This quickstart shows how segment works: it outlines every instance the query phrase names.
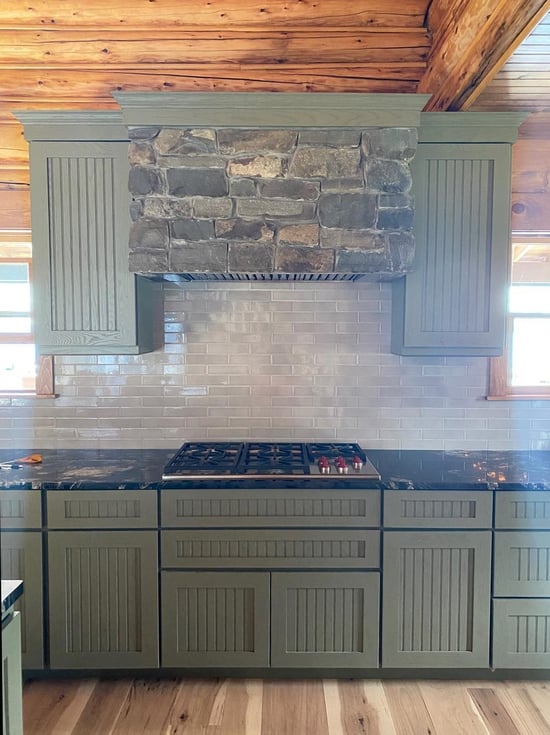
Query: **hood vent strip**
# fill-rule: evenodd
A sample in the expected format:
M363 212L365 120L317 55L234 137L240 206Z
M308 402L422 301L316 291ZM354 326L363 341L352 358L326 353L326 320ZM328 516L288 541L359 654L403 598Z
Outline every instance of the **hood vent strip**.
M163 280L176 281L248 281L252 282L265 281L283 281L287 282L296 281L322 282L333 281L355 281L361 279L364 274L356 273L321 273L317 274L313 273L222 273L164 273L162 276Z

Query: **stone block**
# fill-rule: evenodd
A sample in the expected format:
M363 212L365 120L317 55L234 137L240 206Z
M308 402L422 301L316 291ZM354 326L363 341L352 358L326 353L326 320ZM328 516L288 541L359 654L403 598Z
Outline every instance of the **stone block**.
M356 190L365 190L365 182L362 174L356 177L336 178L325 179L321 181L321 188L323 192L346 192Z
M129 271L133 273L149 273L153 272L162 273L168 271L168 252L165 250L140 248L135 250L130 250L128 262Z
M204 129L182 129L162 128L154 142L155 149L159 155L176 155L180 156L198 154L211 153L216 150L216 139L214 130Z
M343 273L389 273L393 272L392 264L385 248L381 250L368 250L366 251L358 249L342 250L336 252L336 272Z
M376 222L376 195L362 193L351 193L347 194L323 194L319 201L319 217L321 225L327 227L340 228L367 229L373 227Z
M160 131L160 127L148 126L128 126L128 137L132 140L152 140L158 135Z
M157 161L157 165L160 169L179 168L183 169L188 168L196 169L203 168L220 169L225 171L226 163L226 159L216 154L205 155L181 156L171 156L159 157Z
M332 248L336 250L348 248L357 248L365 250L380 250L386 248L386 241L384 235L380 232L369 230L357 230L328 228L322 227L320 231L320 241L321 247L325 247Z
M250 221L237 218L232 219L223 219L215 221L215 231L216 237L232 240L272 241L274 238L274 230L272 226L267 223L259 221Z
M230 242L228 248L228 267L230 272L269 272L273 271L275 247L273 243L254 243Z
M359 149L351 149L312 147L297 149L292 158L289 169L289 176L297 178L314 178L318 177L331 178L361 177L360 159L361 153Z
M241 178L239 179L231 179L229 183L229 192L230 196L239 197L256 197L256 182L252 179Z
M165 219L169 220L192 216L192 200L188 198L148 197L144 201L144 217L156 219Z
M156 220L143 218L133 223L130 228L129 241L130 250L145 249L166 249L169 243L168 226L167 222Z
M233 214L233 203L232 199L223 197L194 197L192 201L193 203L193 211L195 216L208 218L229 217Z
M418 136L416 128L374 128L363 131L362 144L367 155L386 159L391 159L407 161L413 158L417 149Z
M335 129L333 130L313 129L299 131L298 141L298 145L319 146L323 146L339 148L350 147L358 147L360 143L361 133L359 130L349 129Z
M130 166L141 166L155 163L155 155L153 147L149 141L131 141L128 150L128 155Z
M181 219L175 220L170 223L170 231L171 239L193 241L201 241L215 239L214 224L212 220L204 219Z
M131 221L134 222L144 215L144 201L141 199L137 199L130 202L129 212Z
M215 197L226 196L228 193L228 182L224 172L217 169L167 169L167 174L168 190L169 194L176 196L210 196Z
M296 224L285 226L279 229L277 239L279 245L319 246L319 224Z
M206 242L183 242L173 241L169 253L169 270L172 272L203 272L208 271L216 273L222 273L227 271L227 243L223 242L210 241Z
M238 215L244 217L274 217L297 218L309 220L313 218L315 211L315 207L313 203L296 200L268 199L239 199L236 203L236 210Z
M230 176L243 177L250 177L273 178L283 176L286 166L286 162L278 156L268 155L259 155L255 156L231 159L228 164L228 173Z
M409 230L413 227L414 211L408 208L398 208L392 209L386 208L379 210L377 224L378 228L384 230Z
M164 182L158 170L151 168L136 166L132 166L129 172L129 190L132 195L163 194L164 190Z
M273 180L259 182L259 192L260 196L268 198L275 198L305 200L312 201L318 199L320 192L320 186L319 182L307 181L296 179L277 179Z
M389 193L405 193L410 190L412 181L410 170L408 164L400 161L373 159L367 159L365 168L367 188L371 191L375 191Z
M330 250L317 248L303 247L279 246L276 251L275 260L275 270L280 272L297 273L314 273L325 272L329 273L334 271L334 252Z
M413 233L404 232L388 233L389 252L394 271L407 272L411 271L413 267L414 256L415 252L415 239Z
M413 208L414 200L410 194L391 194L381 193L378 197L379 208Z
M264 151L282 153L290 152L295 147L297 139L297 132L290 130L270 130L262 129L254 130L232 129L219 129L218 134L218 148L220 152L229 154L242 153L256 153Z

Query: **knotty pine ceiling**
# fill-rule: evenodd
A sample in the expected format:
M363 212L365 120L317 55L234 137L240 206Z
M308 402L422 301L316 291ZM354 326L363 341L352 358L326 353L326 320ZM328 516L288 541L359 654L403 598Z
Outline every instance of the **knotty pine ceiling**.
M4 0L0 5L0 229L12 226L21 208L28 207L28 146L13 111L24 109L117 109L111 91L220 91L429 93L433 95L426 109L530 110L550 126L550 69L549 64L550 0L402 0L398 4L382 0L292 0L262 3L254 0L33 0Z

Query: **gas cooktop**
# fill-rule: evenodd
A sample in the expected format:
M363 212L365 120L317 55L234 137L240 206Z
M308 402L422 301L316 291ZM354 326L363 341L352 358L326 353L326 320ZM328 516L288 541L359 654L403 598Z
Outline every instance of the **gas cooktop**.
M379 480L381 476L357 443L298 443L286 442L214 443L190 442L184 444L165 467L162 476L163 480L170 480L212 477L240 477L249 479L267 477L287 479L332 477L358 478Z

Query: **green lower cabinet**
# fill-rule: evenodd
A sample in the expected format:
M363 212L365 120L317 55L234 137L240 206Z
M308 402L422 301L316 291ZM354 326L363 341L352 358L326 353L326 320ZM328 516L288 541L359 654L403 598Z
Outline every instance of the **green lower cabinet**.
M496 599L493 603L493 668L539 668L550 669L550 599Z
M491 531L422 532L411 531L407 532L385 532L383 544L382 663L383 668L402 667L488 668L489 664L491 545Z
M22 579L24 584L24 592L15 605L15 609L21 613L21 639L22 665L24 669L42 669L44 665L43 640L43 626L42 533L38 531L1 531L1 560L2 578L7 579Z
M158 668L158 560L156 531L90 531L51 531L48 535L50 665L52 669L105 668Z
M239 667L252 666L265 667L269 665L269 572L224 572L166 571L161 573L162 645L162 667Z
M272 607L271 634L271 666L292 668L313 667L355 667L374 668L378 666L379 594L379 573L373 572L273 572L271 583Z

